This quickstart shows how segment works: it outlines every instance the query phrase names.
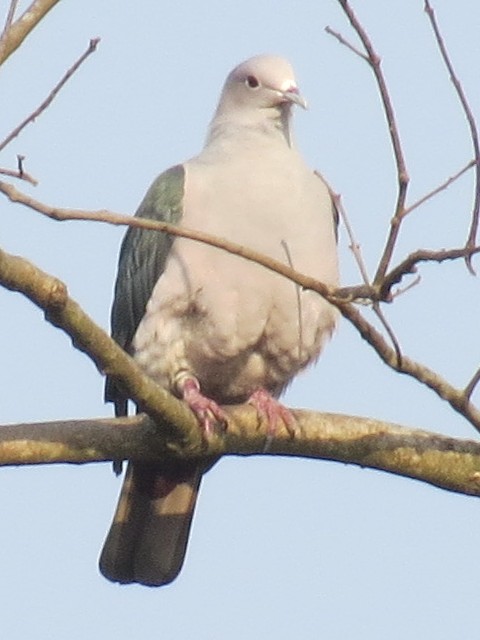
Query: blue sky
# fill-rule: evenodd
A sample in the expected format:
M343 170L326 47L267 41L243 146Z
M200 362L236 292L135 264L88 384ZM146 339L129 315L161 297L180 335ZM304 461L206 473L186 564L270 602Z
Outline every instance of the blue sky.
M101 578L95 565L121 486L108 465L1 469L0 592L3 636L9 640L160 637L184 639L312 638L424 639L477 638L478 630L479 550L480 516L476 500L378 472L319 461L234 457L222 460L204 479L185 566L178 580L165 590L115 586ZM40 180L39 186L18 185L43 202L64 206L133 212L153 178L164 169L195 154L200 148L224 78L233 65L258 52L280 53L291 60L311 109L296 114L297 142L311 165L323 172L342 196L371 274L384 242L395 197L395 172L385 124L373 78L365 64L323 31L327 24L355 41L337 2L262 0L160 3L71 2L61 2L2 69L2 137L38 105L94 35L102 38L99 48L64 89L49 109L1 154L0 166L14 166L17 152L26 156L26 168ZM466 123L438 55L421 0L369 0L354 3L382 58L398 118L411 178L412 201L460 169L473 156ZM111 408L102 404L103 382L91 361L74 350L68 337L44 322L41 312L21 297L0 289L1 423L11 423L110 415ZM316 367L298 378L284 398L287 405L373 417L462 437L475 438L475 430L425 388L390 371L345 322ZM386 311L406 353L438 370L455 384L464 384L478 365L478 282L459 264L422 267L422 283L400 297ZM70 293L99 324L107 328L121 229L80 222L57 223L2 200L0 212L1 245L7 252L23 255L67 283ZM471 174L407 219L398 246L397 259L420 247L438 248L460 245L466 236L473 188ZM453 59L474 111L479 112L480 5L464 0L436 0L434 5ZM343 284L360 282L342 230L340 251Z

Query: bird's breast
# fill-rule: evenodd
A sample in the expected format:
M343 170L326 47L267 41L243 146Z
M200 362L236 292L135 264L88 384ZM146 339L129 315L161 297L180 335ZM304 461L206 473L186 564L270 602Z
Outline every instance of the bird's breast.
M142 367L163 386L175 391L175 379L189 373L198 379L204 393L223 403L244 401L257 387L263 387L278 395L296 373L317 357L335 325L336 311L316 293L302 290L291 281L258 264L218 248L183 238L176 238L164 271L155 287L134 339L135 357ZM336 284L335 244L329 195L314 183L308 188L303 184L297 189L288 188L281 180L288 181L281 171L256 177L236 171L233 176L226 170L216 170L210 181L204 167L199 180L194 167L187 175L185 207L182 225L228 239L263 253L327 283Z

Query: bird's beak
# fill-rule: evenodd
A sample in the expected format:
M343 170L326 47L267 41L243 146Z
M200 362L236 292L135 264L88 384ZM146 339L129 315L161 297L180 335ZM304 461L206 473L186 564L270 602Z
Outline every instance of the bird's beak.
M298 105L304 109L308 109L308 105L304 97L300 93L297 87L292 87L287 90L282 92L282 95L286 101Z

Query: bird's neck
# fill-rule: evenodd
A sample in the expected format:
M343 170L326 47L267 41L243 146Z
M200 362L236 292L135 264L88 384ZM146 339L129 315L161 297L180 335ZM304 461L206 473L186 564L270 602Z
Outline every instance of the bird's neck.
M249 113L236 113L234 117L220 113L216 114L210 125L205 145L206 149L221 146L239 145L243 147L247 145L278 144L284 146L293 147L290 121L291 109L279 107L280 108L259 110L255 114Z

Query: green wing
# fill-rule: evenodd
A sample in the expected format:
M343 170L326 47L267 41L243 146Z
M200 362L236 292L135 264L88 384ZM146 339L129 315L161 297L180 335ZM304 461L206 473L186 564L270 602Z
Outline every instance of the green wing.
M166 261L174 238L162 232L131 227L125 233L120 252L114 299L111 312L111 336L125 351L130 352L132 339L140 322L144 315L146 306L154 287L164 270ZM184 165L177 165L162 173L152 184L135 214L138 217L178 224L182 214L185 174ZM105 400L115 403L115 415L126 415L128 398L113 377L107 376L105 388Z

